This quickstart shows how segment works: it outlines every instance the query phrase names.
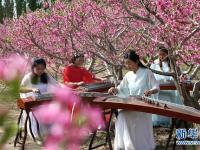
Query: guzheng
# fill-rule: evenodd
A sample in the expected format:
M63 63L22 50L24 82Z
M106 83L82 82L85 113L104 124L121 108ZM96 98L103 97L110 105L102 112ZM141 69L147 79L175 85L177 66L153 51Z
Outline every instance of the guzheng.
M173 103L160 100L157 100L146 97L140 96L131 96L133 97L123 98L116 97L108 98L104 97L94 99L92 103L96 105L100 106L105 109L109 108L114 109L122 109L126 110L137 111L155 114L171 117L177 118L196 123L199 123L200 125L200 111L197 110L191 107L186 106Z
M17 102L18 108L26 110L31 110L32 108L43 104L46 103L50 102L53 98L53 94L41 94L43 95L39 95L35 98L37 99L30 98L32 97L26 98L22 98L17 100ZM81 97L81 98L84 102L88 102L91 103L92 101L93 100L98 97L108 97L110 96L106 93L92 92L82 92L80 91L76 93Z
M80 91L91 92L107 92L110 87L115 86L114 83L113 83L109 81L105 82L101 82L86 84L77 88L76 90ZM176 90L176 87L174 83L172 82L166 82L168 83L164 83L160 84L160 90ZM194 83L192 82L184 82L186 83L182 83L186 85L187 90L192 91L193 89L193 87ZM120 84L120 81L119 82Z
M45 103L51 102L54 96L55 95L49 94L45 94L41 95L37 95L39 96L34 99L32 98L24 98L17 100L17 104L20 109L21 109L21 112L18 118L18 127L22 116L23 111L25 110L26 116L26 118L24 124L24 135L22 145L22 149L24 150L24 148L26 140L27 134L27 130L28 120L30 120L30 118L29 114L34 108L35 107L41 105ZM80 92L80 90L77 94L85 101L91 103L93 99L97 97L107 96L109 95L105 93L91 92ZM22 131L19 127L15 138L14 145L15 147L17 143L20 135L21 135ZM36 118L35 118L37 126L38 135L40 136L39 125ZM34 140L35 138L32 132L31 124L29 124L30 131L33 138ZM103 114L105 115L112 112L108 111L104 111ZM107 131L110 127L110 122L106 129Z
M21 98L17 100L17 104L18 108L26 110L30 110L34 107L38 106L51 101L53 97L53 94L49 93L45 93L47 94L40 94L34 98L30 97L25 98Z
M77 88L78 91L93 92L107 92L110 87L114 86L115 85L111 82L107 81L108 82L99 82L87 84L81 86Z
M170 83L164 83L160 84L160 90L176 90L176 87L174 83L172 82L168 82ZM183 83L185 84L188 91L192 91L193 89L193 87L194 83L192 82L187 82Z

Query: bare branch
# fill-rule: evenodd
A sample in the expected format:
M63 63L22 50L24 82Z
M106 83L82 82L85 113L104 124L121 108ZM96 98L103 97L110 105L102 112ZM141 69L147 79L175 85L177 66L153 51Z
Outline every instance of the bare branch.
M185 43L186 42L196 33L199 31L200 31L200 24L198 27L191 32L188 36L184 38L182 42L180 43L179 47L182 47Z
M193 64L191 64L187 63L189 62L184 61L183 57L179 54L175 55L178 56L183 62L183 63L189 67Z
M152 69L147 66L147 68L151 70L152 72L160 75L169 76L175 76L175 73L173 72L165 72L159 71Z
M106 71L106 68L105 67L97 70L94 70L93 73L98 74L104 71Z
M70 31L70 35L69 33L70 37L69 35L72 46L72 49L76 51L77 52L78 52L77 47L76 49L73 39L73 37Z
M126 27L115 36L111 42L112 42L122 35L129 27L128 26Z
M151 14L155 16L156 20L157 18L159 22L163 25L165 25L165 23L163 19L156 13L156 11L151 10L148 6L146 3L145 5L142 1L142 3L147 11Z
M149 63L154 60L154 57L151 57L151 55L149 60L146 60L144 57L139 60L143 63L141 64L145 64L143 65L149 68L151 64Z
M92 59L90 63L88 68L87 69L87 70L91 70L94 65L96 60L95 57L90 58Z
M162 41L158 41L157 39L153 39L152 36L149 35L144 32L138 31L134 29L133 29L135 32L140 33L143 37L148 39L159 44L163 45L165 43ZM149 29L148 27L147 29ZM145 30L146 30L146 29L145 28Z
M125 1L126 0L120 0L120 2L121 2L123 7L127 12L127 13L133 17L135 19L147 22L151 24L154 24L154 22L152 21L153 20L147 17L144 17L140 16L137 14L132 12L128 7Z
M105 58L99 54L95 52L91 51L89 51L89 52L98 57L102 60L106 62L108 64L114 66L119 66L117 65L116 65L110 62Z
M190 77L191 79L192 80L196 75L200 69L200 65L198 65L194 70Z
M188 69L189 70L187 70L182 73L186 74L189 74L192 70L194 66L195 65L191 64Z
M49 53L50 50L47 50L36 42L34 38L32 36L31 40L35 46L41 50L43 51L41 52L43 52L49 56L53 58L59 59L60 60L64 60L65 58L60 57L54 54Z
M120 56L124 55L127 51L129 47L134 41L135 40L134 37L122 51L119 55Z
M173 76L174 77L175 76L175 72L164 72L155 70L150 68L149 66L145 64L143 60L140 60L143 65L149 69L154 73L161 75L168 76Z

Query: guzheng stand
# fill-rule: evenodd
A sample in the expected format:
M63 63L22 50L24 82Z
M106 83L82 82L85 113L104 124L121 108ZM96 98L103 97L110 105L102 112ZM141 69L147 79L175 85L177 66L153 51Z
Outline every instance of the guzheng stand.
M109 149L112 150L113 150L112 145L110 131L111 127L112 117L115 112L115 110L113 109L109 110L104 110L103 117L105 121L106 127L106 138L104 143L97 145L93 146L93 143L95 139L97 132L98 131L94 131L93 136L92 134L92 138L89 145L89 150L91 150L99 147L104 146L108 143ZM106 117L104 117L108 114L110 114L109 120L110 121L106 122Z
M184 128L182 127L186 128L186 130L190 129L188 127L188 125L186 121L174 118L172 118L172 124L170 128L170 131L168 139L166 145L165 150L167 150L170 142L172 138L173 132L174 130L180 128ZM173 140L174 141L173 146L173 150L175 150L176 146L176 140L177 140L175 136ZM182 149L185 150L186 150L186 146L184 145L182 145Z
M30 112L32 111L32 107L34 107L30 105L26 105L20 100L17 101L18 107L19 107L21 111L19 116L18 119L18 123L17 121L18 127L17 132L14 142L14 147L16 147L17 143L21 144L22 146L22 150L26 149L25 148L25 145L27 137L27 130L28 120L29 122L29 127L31 135L34 141L36 141L36 139L32 131L31 120L30 116ZM22 129L19 127L23 112L26 113L26 116L24 124L24 136L22 136ZM37 127L37 132L40 139L41 140L42 140L39 128L39 124L36 118L35 118ZM22 139L22 143L19 142L19 139ZM32 112L33 115L33 117L35 117L34 115Z
M18 142L20 144L22 145L22 150L24 150L27 137L27 130L28 120L29 122L29 126L31 135L34 141L36 140L32 131L31 123L30 112L32 112L33 109L33 108L42 104L50 102L52 100L42 100L36 101L30 98L26 98L28 99L19 99L17 102L18 108L21 110L20 114L18 118L18 129L14 142L14 148ZM109 149L112 150L112 147L110 133L111 121L114 110L108 109L107 109L103 111L103 116L106 123L106 136L105 143L93 147L94 137L95 139L97 130L93 133L92 138L89 145L89 149L94 149L101 146L106 145L108 142L109 146ZM98 93L93 92L92 96L91 93L84 92L87 94L80 95L82 98L82 100L88 103L88 102L92 104L92 101L95 97L96 99L95 95L98 96L103 95ZM23 112L24 113L26 113L26 116L24 124L24 135L22 138L22 129L20 128L19 127ZM36 118L35 118L37 127L37 132L40 139L42 140L41 135L40 136L39 124ZM110 121L106 122L106 115L109 114L109 120ZM22 143L19 142L19 139L22 139ZM33 115L33 117L35 117L34 114L32 113Z
M88 149L90 150L98 148L102 146L106 146L108 144L110 150L113 150L111 141L110 130L112 121L112 117L115 112L116 115L116 110L108 109L104 109L103 113L103 117L105 122L106 128L105 127L106 134L106 138L104 143L93 146L94 145L95 137L97 137L97 131L94 131L92 135L91 140L89 144L89 148ZM93 92L107 92L110 87L114 86L114 84L109 82L105 82L101 83L97 83L86 85L82 87L80 87L80 92L81 90L82 89L84 90L82 91ZM107 123L106 116L107 115L109 115L109 120ZM95 97L91 98L89 99L94 99ZM88 101L88 98L86 98L87 100L85 101Z
M174 118L170 119L172 120L172 124L170 128L169 136L167 140L166 147L165 145L165 150L167 150L170 142L172 138L173 132L174 130L179 128L183 126L180 125L183 125L188 131L188 125L186 121ZM171 83L167 84L161 84L160 86L160 90L176 90L176 86L174 84L170 84ZM192 83L187 83L189 84L186 84L188 92L189 91L193 90L193 85ZM173 142L174 140L173 149L174 150L175 150L176 144L176 137L174 137ZM186 150L186 148L183 144L182 149L185 150Z

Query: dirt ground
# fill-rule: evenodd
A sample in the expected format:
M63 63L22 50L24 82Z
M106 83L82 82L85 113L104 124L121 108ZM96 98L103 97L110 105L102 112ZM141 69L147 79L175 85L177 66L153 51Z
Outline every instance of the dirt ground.
M156 143L156 150L164 150L167 138L168 138L169 130L168 128L164 128L160 127L158 128L154 128L154 135ZM10 120L11 122L16 124L19 113L19 111L16 106L16 103L13 101L5 102L7 101L0 101L1 105L3 105L8 108L9 108L10 112ZM26 142L26 146L25 149L28 150L40 150L42 149L40 145L36 144L29 136ZM5 146L3 150L20 150L20 148L21 148L19 144L14 148L13 143L15 135L5 144ZM105 133L99 131L98 136L95 141L95 143L100 143L104 141L105 137ZM81 146L81 150L85 150L88 149L90 138L88 138L85 143ZM200 147L189 146L185 148L187 149L185 150L200 150ZM108 146L104 147L103 145L103 147L96 149L99 150L104 150L109 149ZM169 150L171 150L173 146L173 141L171 141L171 143L168 149ZM180 150L183 148L177 145L176 150ZM112 143L113 141L114 135L112 135Z

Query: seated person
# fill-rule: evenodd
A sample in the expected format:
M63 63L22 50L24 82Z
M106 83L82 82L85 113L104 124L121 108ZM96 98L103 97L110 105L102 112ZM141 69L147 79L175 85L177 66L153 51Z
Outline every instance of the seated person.
M151 114L142 112L125 110L119 110L119 114L115 123L115 133L114 146L114 150L154 150L155 146L153 134L152 117ZM132 50L131 50L124 56L125 62L125 67L129 70L126 74L118 87L111 87L108 91L109 94L117 94L117 96L126 98L130 96L140 95L141 96L145 95L146 96L150 96L153 98L155 94L159 91L159 86L152 72L143 65L140 61L139 55Z
M168 49L162 46L159 46L158 55L158 60L157 58L151 66L151 68L158 71L167 72L171 72L170 61L168 57ZM179 94L177 90L161 90L158 95L158 99L174 103L181 104L182 104L182 102L180 98ZM168 117L158 115L154 115L152 116L153 124L154 126L158 126L169 127L171 124L171 119ZM160 84L165 83L173 82L173 78L169 76L160 75L158 74L154 74L154 75L156 79Z
M84 61L84 55L82 54L75 54L72 58L71 62L73 63L65 67L64 72L64 83L69 86L73 88L77 88L77 87L88 83L92 83L97 81L101 81L104 80L104 79L97 77L86 69L86 68L83 67Z
M47 93L51 93L53 89L50 87L54 86L58 86L59 85L57 81L52 78L45 70L46 70L46 63L44 59L40 58L39 59L35 59L33 63L32 62L31 72L30 72L24 76L21 82L20 89L20 96L21 98L25 98L29 97L36 98L38 94L38 93L43 94ZM31 129L35 138L38 139L39 139L39 135L37 131L37 124L34 116L32 112L29 113L30 117ZM26 116L25 110L24 112L23 110L23 116L20 121L20 127L23 128L24 128L24 124ZM39 122L39 126L41 133L44 133L46 129L45 129L43 125ZM30 128L29 127L29 123L28 126L27 125L29 135L31 136Z

